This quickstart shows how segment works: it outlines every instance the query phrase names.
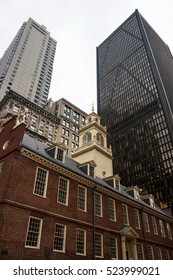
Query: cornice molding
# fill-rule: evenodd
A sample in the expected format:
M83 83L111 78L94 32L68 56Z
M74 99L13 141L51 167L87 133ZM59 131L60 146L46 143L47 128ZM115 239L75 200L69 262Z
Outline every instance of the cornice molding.
M95 185L95 183L90 181L83 177L65 168L42 157L37 154L32 152L25 148L21 148L21 151L20 151L22 155L28 158L53 170L60 173L61 174L66 176L79 182L91 187L94 187Z
M164 216L164 219L170 222L173 222L173 219L170 217L165 216L165 215L158 212L154 209L151 209L143 205L139 202L135 202L124 196L104 187L81 176L72 171L65 168L57 164L52 162L49 160L42 157L37 154L32 152L26 148L22 147L20 151L22 155L44 166L53 170L60 173L60 174L68 177L77 181L78 183L86 185L91 188L106 194L107 195L118 200L122 202L125 202L126 204L148 213L155 216L160 217L162 220Z

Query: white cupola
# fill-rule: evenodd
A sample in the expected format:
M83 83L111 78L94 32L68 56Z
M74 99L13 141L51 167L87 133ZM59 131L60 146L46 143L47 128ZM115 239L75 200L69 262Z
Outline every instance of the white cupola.
M91 112L86 118L86 125L80 129L79 136L79 146L76 150L75 148L73 155L71 156L82 165L89 162L94 162L95 164L95 168L94 172L95 176L102 178L108 177L113 175L112 160L112 152L111 148L107 148L107 135L106 128L101 125L100 122L101 117L94 112Z

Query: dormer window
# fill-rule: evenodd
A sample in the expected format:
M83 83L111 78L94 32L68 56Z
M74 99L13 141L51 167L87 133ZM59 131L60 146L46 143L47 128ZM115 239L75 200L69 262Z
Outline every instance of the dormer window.
M115 178L115 185L114 183L115 189L119 190L120 188L120 180L117 178Z
M140 199L140 195L138 186L131 186L133 187L129 187L124 190L133 197L138 200Z
M57 159L61 161L63 161L63 159L64 151L62 149L58 148L57 151Z
M134 191L134 198L138 200L140 199L140 196L139 191L140 190L136 189Z
M91 176L94 177L94 166L90 164L89 165L89 174L87 174Z
M156 206L155 205L155 203L154 198L152 194L148 194L150 195L145 195L141 196L141 199L146 202L146 203L152 207Z
M104 179L107 183L108 184L112 187L118 190L120 190L120 179L119 175L115 175L110 177L104 178Z
M88 163L81 164L79 167L84 173L92 177L96 176L95 175L95 170L96 164L93 162L86 162Z
M150 206L153 207L155 206L154 199L155 198L150 197Z
M62 162L64 162L65 158L66 151L67 149L65 145L63 144L59 144L61 145L54 145L46 149L46 150L51 157L58 160Z

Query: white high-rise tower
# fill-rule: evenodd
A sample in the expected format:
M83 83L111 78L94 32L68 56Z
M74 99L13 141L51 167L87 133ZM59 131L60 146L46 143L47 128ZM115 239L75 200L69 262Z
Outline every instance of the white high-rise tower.
M4 96L11 89L31 101L42 107L46 102L48 97L51 80L52 73L53 69L53 65L57 42L51 37L45 26L39 24L32 19L30 17L26 23L25 21L9 46L0 60L0 101Z

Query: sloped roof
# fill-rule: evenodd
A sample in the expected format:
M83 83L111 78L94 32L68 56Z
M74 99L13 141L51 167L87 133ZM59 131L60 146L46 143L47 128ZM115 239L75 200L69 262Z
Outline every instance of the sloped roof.
M110 186L110 185L100 178L98 177L94 178L90 176L85 173L79 168L80 164L78 162L67 156L65 156L65 162L60 162L62 161L52 158L52 157L47 151L48 145L31 136L27 134L24 134L23 141L22 139L21 147L24 147L37 154L46 159L75 173L83 177L84 178L89 180L96 184L97 184L107 189L112 191L133 201L158 212L163 215L170 217L167 213L163 212L156 204L154 208L149 205L146 203L141 199L138 200L134 198L129 194L125 191L126 187L121 185L120 186L120 190L115 189Z

